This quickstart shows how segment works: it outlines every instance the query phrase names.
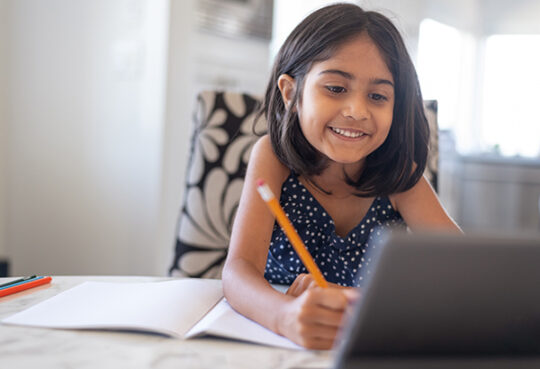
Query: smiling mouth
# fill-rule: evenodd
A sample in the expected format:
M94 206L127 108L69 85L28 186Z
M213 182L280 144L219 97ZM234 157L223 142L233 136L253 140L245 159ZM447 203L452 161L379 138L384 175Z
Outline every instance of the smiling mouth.
M349 138L358 138L365 135L366 134L362 132L357 130L352 130L330 127L331 130L335 133L342 136Z

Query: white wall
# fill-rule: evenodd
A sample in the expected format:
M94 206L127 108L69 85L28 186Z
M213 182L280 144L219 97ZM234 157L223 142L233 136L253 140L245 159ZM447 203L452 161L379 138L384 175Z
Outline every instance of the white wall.
M262 93L266 82L268 53L267 43L250 40L228 39L198 32L195 23L196 0L98 0L94 1L74 0L3 0L9 10L9 50L5 50L13 65L7 82L11 109L7 129L10 133L6 177L6 203L2 210L0 224L6 225L7 252L13 263L12 274L165 274L172 259L176 220L181 203L191 132L195 95L201 88L223 88Z
M7 69L7 62L8 58L7 49L8 16L8 3L5 1L0 1L0 258L7 256L6 233L6 194L7 158L8 148L7 113L7 83L6 79L8 74Z
M177 218L183 193L183 184L189 149L189 138L191 134L191 120L195 95L193 78L194 68L194 61L193 57L195 24L193 15L195 10L195 0L185 0L181 1L172 1L170 8L170 18L167 89L165 126L163 140L162 182L161 187L158 244L163 246L159 248L158 260L159 270L165 271L170 265L172 261L175 225Z
M481 24L483 34L487 35L494 34L540 34L540 2L536 0L515 0L511 1L503 0L481 0L482 8L482 20Z
M158 224L164 106L168 5L167 0L51 0L45 1L11 0L11 25L8 55L13 63L8 82L11 105L9 120L9 148L7 170L7 222L9 226L7 237L8 251L13 263L12 274L164 274L156 269L156 232Z

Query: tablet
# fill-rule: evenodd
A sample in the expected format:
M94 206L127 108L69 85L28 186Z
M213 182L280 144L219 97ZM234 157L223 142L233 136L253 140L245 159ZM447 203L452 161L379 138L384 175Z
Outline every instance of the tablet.
M423 235L395 234L382 243L377 254L372 255L375 265L372 274L368 276L360 299L344 330L342 343L338 350L336 368L357 367L354 361L371 360L377 358L491 357L498 356L513 357L517 355L540 356L540 235L524 238L477 235L425 234Z

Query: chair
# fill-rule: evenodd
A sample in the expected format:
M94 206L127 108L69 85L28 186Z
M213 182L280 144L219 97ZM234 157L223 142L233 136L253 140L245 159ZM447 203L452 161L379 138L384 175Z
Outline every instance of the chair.
M439 160L439 148L438 125L437 119L438 109L437 100L424 100L424 107L430 130L429 150L426 168L424 173L427 179L429 180L435 191L438 191L438 182Z
M185 186L184 199L177 225L175 253L173 263L169 270L169 275L183 277L221 278L221 272L227 251L235 213L239 202L248 160L252 146L258 137L253 131L253 125L260 99L247 94L228 92L204 91L197 96L197 107L194 115L190 157L188 164ZM256 123L256 132L264 133L265 119L259 119Z
M204 91L197 96L197 106L194 116L190 155L185 184L184 201L181 208L177 226L174 259L169 271L170 276L202 278L221 278L221 272L226 257L235 213L237 209L243 185L244 177L251 148L258 137L253 131L254 120L260 101L257 97L247 94L227 92ZM432 133L426 175L436 190L438 165L437 108L437 101L426 101L426 112ZM255 123L255 132L264 134L266 121L262 118Z

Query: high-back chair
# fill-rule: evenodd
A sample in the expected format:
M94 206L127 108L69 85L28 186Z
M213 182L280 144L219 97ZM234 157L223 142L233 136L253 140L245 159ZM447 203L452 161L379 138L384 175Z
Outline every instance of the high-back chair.
M260 99L248 94L228 92L205 91L198 95L196 111L194 115L190 156L187 168L183 202L177 224L174 259L169 271L169 275L181 277L221 278L221 273L227 253L234 218L239 202L248 161L252 146L259 136L254 133L253 127ZM433 186L437 188L438 153L437 132L437 101L426 101L426 112L431 130L431 148L426 173ZM261 117L255 124L255 132L264 133L266 129L266 122Z
M438 109L437 100L424 100L425 113L430 129L430 137L428 158L426 168L424 173L427 179L429 180L435 191L438 191L439 158L439 148L438 125L437 119Z
M204 91L197 96L197 105L193 120L193 132L191 140L191 148L185 183L184 198L177 225L174 259L168 273L174 276L211 278L220 278L229 243L234 217L239 201L243 185L246 168L251 149L258 136L254 133L253 126L260 99L247 94L228 92ZM264 133L265 127L265 120L260 118L255 128L255 132Z

